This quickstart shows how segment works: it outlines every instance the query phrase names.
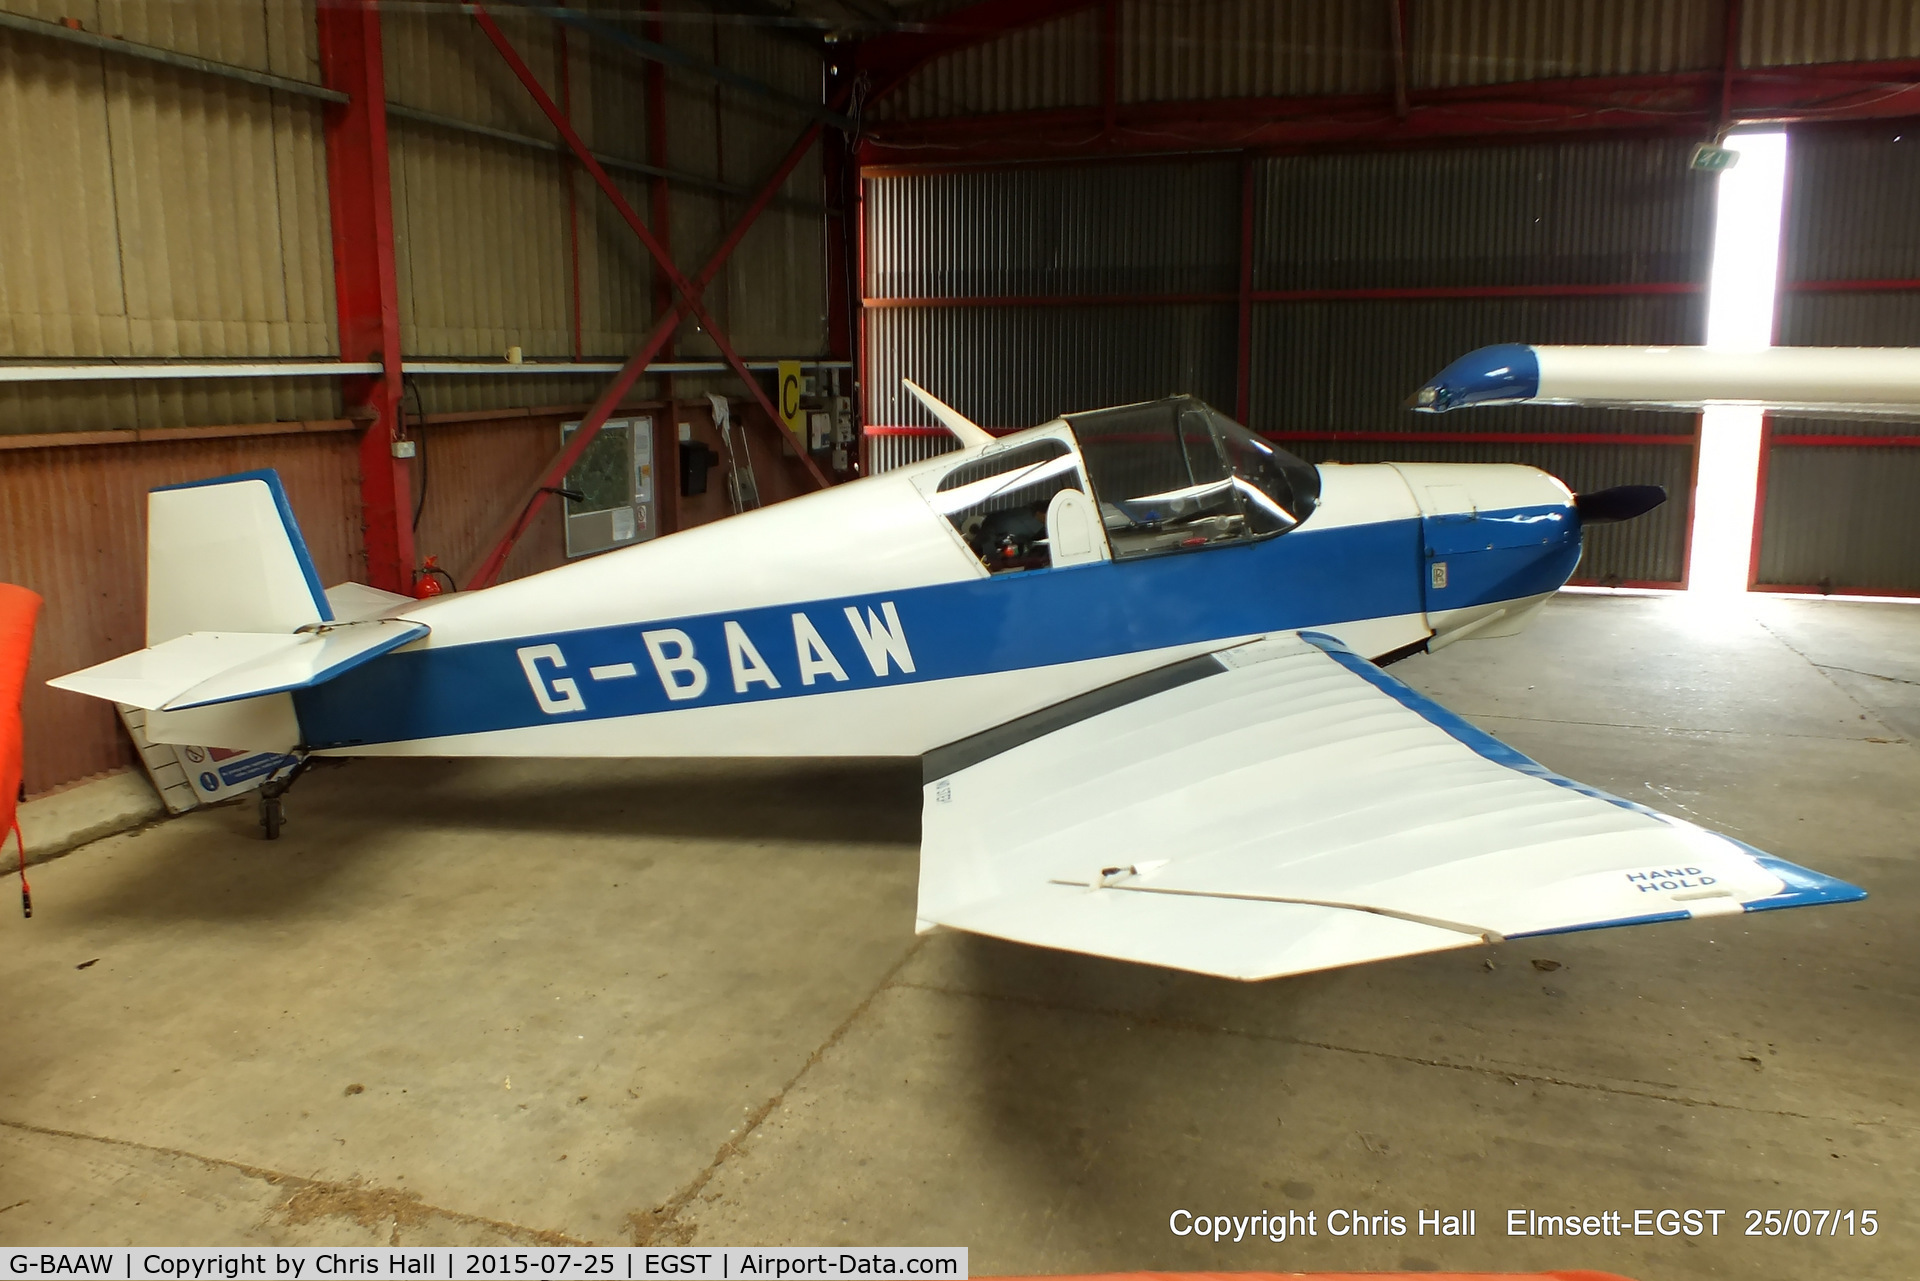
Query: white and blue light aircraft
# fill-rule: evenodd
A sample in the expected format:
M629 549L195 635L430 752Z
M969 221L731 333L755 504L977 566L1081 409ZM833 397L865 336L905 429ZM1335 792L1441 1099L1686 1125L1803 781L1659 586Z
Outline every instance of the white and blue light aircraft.
M154 740L326 756L920 756L925 768L918 924L1242 979L1257 979L1524 936L1859 899L1863 891L1688 823L1554 775L1382 671L1396 656L1518 630L1572 574L1585 524L1637 515L1664 495L1644 487L1577 496L1548 474L1523 465L1306 464L1190 397L1077 413L997 439L914 387L963 445L958 452L506 584L417 602L350 583L323 591L275 474L262 471L158 490L150 496L148 647L52 684L143 708ZM1479 394L1494 364L1465 375Z

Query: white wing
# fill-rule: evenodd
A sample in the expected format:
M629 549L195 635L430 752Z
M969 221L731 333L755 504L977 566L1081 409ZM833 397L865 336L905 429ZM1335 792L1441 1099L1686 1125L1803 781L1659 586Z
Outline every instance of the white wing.
M919 914L923 928L943 926L1063 949L1248 980L1272 977L1513 937L1855 899L1865 892L1684 822L1559 777L1439 707L1324 634L1280 635L1159 669L927 754Z
M1476 350L1454 362L1417 391L1410 405L1434 413L1480 404L1541 403L1687 409L1718 405L1743 405L1807 414L1920 418L1920 349L1783 347L1741 351L1697 347L1547 346L1504 344Z

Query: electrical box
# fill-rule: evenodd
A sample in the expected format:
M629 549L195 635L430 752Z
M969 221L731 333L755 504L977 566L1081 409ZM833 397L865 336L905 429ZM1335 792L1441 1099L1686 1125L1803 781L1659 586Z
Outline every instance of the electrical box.
M571 559L651 539L657 532L657 511L654 476L653 421L649 416L608 420L565 478L564 487L581 497L565 499L565 553ZM563 445L580 427L579 421L562 425Z
M808 447L810 451L820 451L829 448L832 443L832 420L830 412L815 410L808 413Z
M835 445L845 447L855 444L850 398L843 396L830 397L829 410L832 416L832 440Z
M680 445L679 456L680 495L685 496L698 496L707 492L709 470L720 462L719 454L703 442L689 441Z

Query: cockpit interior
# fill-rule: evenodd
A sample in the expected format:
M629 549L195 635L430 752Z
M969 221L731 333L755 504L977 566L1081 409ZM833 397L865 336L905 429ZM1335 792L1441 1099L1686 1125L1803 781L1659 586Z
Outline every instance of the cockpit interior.
M967 461L943 476L931 498L989 572L997 573L1193 550L1253 540L1287 532L1308 518L1319 501L1319 471L1193 397L1180 396L1064 417L1065 431L1030 439Z

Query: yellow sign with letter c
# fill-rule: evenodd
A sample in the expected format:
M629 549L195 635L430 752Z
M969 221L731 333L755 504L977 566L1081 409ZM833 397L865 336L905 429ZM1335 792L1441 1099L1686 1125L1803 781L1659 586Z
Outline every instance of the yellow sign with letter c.
M777 368L777 380L778 388L777 405L784 425L797 436L805 431L805 416L801 407L802 384L801 365L799 361L779 361Z

